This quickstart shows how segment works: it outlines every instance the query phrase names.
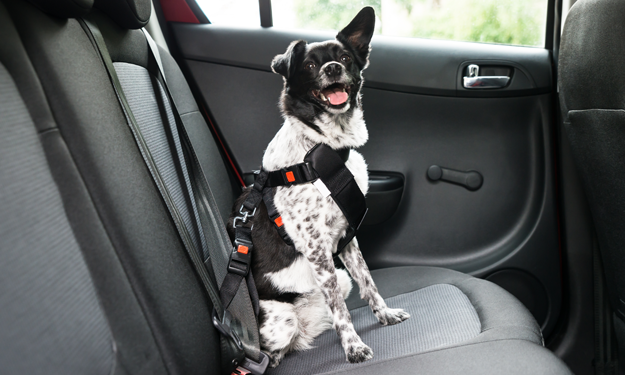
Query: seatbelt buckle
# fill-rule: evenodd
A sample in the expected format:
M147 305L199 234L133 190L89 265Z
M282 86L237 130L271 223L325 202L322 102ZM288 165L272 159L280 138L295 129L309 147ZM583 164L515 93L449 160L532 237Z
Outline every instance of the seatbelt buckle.
M258 375L262 375L265 373L269 363L269 359L268 355L261 351L260 352L260 363L252 360L246 356L241 366L245 369L251 374Z
M233 371L231 375L242 375L253 374L248 370L246 369L239 366Z
M223 318L220 320L216 309L213 309L213 324L220 333L232 340L239 350L243 351L243 345L239 337L233 329L231 328L232 318L231 314L226 310L224 311ZM260 351L259 353L261 361L257 362L245 356L242 363L231 374L240 375L247 374L260 375L264 374L269 364L269 357L264 352Z
M253 248L253 243L239 239L235 239L233 249L228 265L228 272L234 273L245 277L249 272L251 261L251 256Z
M213 317L212 315L213 324L218 331L223 335L229 338L236 346L239 350L243 351L243 346L241 341L237 334L231 328L232 318L227 310L224 310L223 318L224 319L220 320L216 309L213 309Z

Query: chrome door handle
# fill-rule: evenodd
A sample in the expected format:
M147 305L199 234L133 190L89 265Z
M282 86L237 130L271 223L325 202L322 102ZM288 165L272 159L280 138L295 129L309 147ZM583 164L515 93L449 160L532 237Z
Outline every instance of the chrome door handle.
M510 77L506 76L479 76L479 66L474 64L468 66L469 75L463 77L463 84L464 88L469 89L493 89L502 88L506 87L510 80Z

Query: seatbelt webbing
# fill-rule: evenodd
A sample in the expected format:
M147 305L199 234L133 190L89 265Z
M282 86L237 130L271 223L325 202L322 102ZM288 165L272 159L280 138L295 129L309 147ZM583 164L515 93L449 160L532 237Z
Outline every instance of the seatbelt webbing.
M233 222L233 226L235 234L232 253L227 268L228 272L224 279L220 289L220 295L223 305L227 307L233 300L237 291L239 288L243 279L253 280L251 268L251 260L254 249L254 245L252 239L252 222L256 214L258 207L263 199L263 190L269 174L265 171L262 171L256 175L254 184L238 212L242 215L235 218ZM255 287L249 289L256 294L250 295L251 301L255 304L254 308L257 316L259 312L259 298ZM241 225L237 225L240 220Z
M252 310L253 324L245 327L228 312L223 307L215 284L208 272L210 265L203 262L201 256L190 235L180 213L173 200L171 194L159 173L154 159L143 136L127 100L102 36L97 26L87 20L80 19L79 22L95 46L106 69L129 126L150 173L168 209L181 238L186 251L214 307L213 324L221 332L222 350L222 355L226 355L225 369L240 364L246 367L252 369L254 374L263 374L268 363L268 357L261 355L259 341L258 327ZM156 54L150 48L150 56L158 66L156 74L159 81L166 93L176 122L175 126L180 140L180 146L186 149L188 155L190 150L193 157L192 169L196 172L202 172L195 155L172 97L164 80L161 68L162 64L157 49ZM186 191L187 198L207 201L205 197ZM184 150L178 149L177 143L173 161L180 155L184 158ZM259 363L251 361L244 355L244 348L246 353L251 352L253 358L259 358ZM208 212L213 214L210 221L220 223L209 207ZM186 168L185 160L178 160L179 167ZM191 177L196 177L200 174L204 177L203 173L192 173L187 169ZM172 135L174 130L165 126L166 130ZM208 189L213 207L217 207ZM149 36L146 36L150 47L157 47L149 41ZM246 342L253 341L245 346L240 337L244 338ZM210 204L205 206L199 205L198 209L212 206ZM185 183L186 190L192 188ZM209 189L204 178L205 188ZM198 226L205 226L202 221ZM204 236L202 240L204 246Z
M127 100L102 36L97 26L87 20L79 19L81 25L96 48L104 65L134 138L151 175L168 209L181 238L185 249L214 307L213 323L222 334L220 338L222 342L222 362L227 361L221 365L229 368L246 361L241 340L231 329L231 325L237 323L223 307L220 300L218 290L200 256L200 251L196 248L179 211L172 198L171 194L159 173L155 162L143 137ZM170 97L171 109L176 109ZM179 160L182 166L186 165L183 161ZM161 82L163 86L167 89L165 83ZM179 150L174 155L180 155Z
M175 124L188 159L189 173L194 184L198 205L213 217L208 221L214 225L203 233L213 232L215 239L215 246L208 246L214 261L212 265L216 275L226 271L220 268L215 271L215 266L219 267L220 262L230 256L227 249L231 246L223 223L220 216L214 214L218 209L205 175L187 132L185 124L180 115L173 97L166 82L163 67L157 45L146 30L142 29L147 40L150 52L150 57L156 62L156 70L150 72L155 75L163 87L175 118ZM264 373L269 363L269 358L260 351L260 338L256 317L259 311L259 301L258 296L251 272L246 275L246 286L237 288L234 294L240 296L233 305L233 315L238 315L239 320L234 328L241 340L246 356L241 365L257 375ZM223 305L227 316L229 303ZM148 64L148 71L155 66L152 64ZM222 289L226 282L227 274L222 283ZM209 226L205 221L201 225Z
M217 302L218 309L223 311L215 289L211 281L208 273L200 256L200 252L196 248L177 208L174 203L170 193L166 187L159 173L153 158L141 133L138 125L123 92L122 87L103 39L98 28L89 21L80 19L81 24L92 38L106 69L133 135L151 175L165 202L183 242L184 246L188 253L194 265L211 300L215 299L213 303Z
M96 47L105 66L108 74L135 140L153 179L168 209L181 238L185 249L214 307L213 324L223 334L219 336L222 343L222 362L222 366L229 368L240 363L245 364L247 360L244 354L242 342L239 335L233 334L231 327L246 328L234 320L229 312L224 309L221 303L217 289L211 278L198 250L195 246L169 191L158 171L156 164L141 133L128 102L125 97L124 92L101 34L95 25L86 20L80 20L81 24ZM241 329L244 338L248 338L246 329ZM259 350L259 344L251 348ZM254 337L258 343L258 334Z
M618 359L616 339L614 335L613 314L609 304L608 296L606 294L605 279L601 256L595 235L593 238L593 272L594 316L594 349L595 355L593 361L593 366L595 370L595 375L616 375L618 372Z

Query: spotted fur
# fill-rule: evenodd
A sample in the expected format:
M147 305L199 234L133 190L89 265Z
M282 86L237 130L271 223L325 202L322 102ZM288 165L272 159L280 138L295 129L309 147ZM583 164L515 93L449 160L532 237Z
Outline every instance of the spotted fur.
M336 330L348 361L354 363L365 361L373 357L373 352L360 338L354 328L345 301L351 289L351 280L345 270L335 269L333 257L340 239L345 235L348 223L341 210L330 196L325 197L310 183L276 188L274 202L281 216L285 230L293 242L293 247L286 246L267 217L264 203L260 205L252 234L254 245L252 268L260 299L260 325L261 347L270 357L272 366L276 366L288 351L309 349L315 337L332 326ZM368 137L361 104L362 71L368 65L369 45L373 33L374 19L373 8L364 8L349 25L337 35L337 40L308 44L302 41L293 41L285 54L276 56L272 64L274 71L282 75L285 83L280 102L285 123L267 147L263 159L263 169L272 171L303 162L305 155L316 144L323 143L334 149L357 148L365 144ZM402 309L390 309L379 294L361 253L355 237L339 255L349 273L359 286L361 298L365 299L382 325L397 324L410 316ZM368 190L368 176L366 162L361 154L352 150L346 166L354 176L357 184L365 195ZM342 85L349 94L346 102L336 106L319 99L318 92L331 85ZM249 193L249 189L236 201L235 208L239 207ZM334 74L326 74L330 65ZM232 230L232 216L228 228Z

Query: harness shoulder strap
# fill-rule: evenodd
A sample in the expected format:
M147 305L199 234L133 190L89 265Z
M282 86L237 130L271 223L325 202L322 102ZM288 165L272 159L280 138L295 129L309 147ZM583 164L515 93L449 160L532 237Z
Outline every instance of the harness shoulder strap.
M349 224L349 229L353 232L351 236L355 235L355 231L359 228L367 212L365 197L356 182L353 175L345 165L339 154L328 146L324 144L318 144L309 151L303 160L310 164L318 175L320 179L330 192L332 197L339 207L345 216Z

